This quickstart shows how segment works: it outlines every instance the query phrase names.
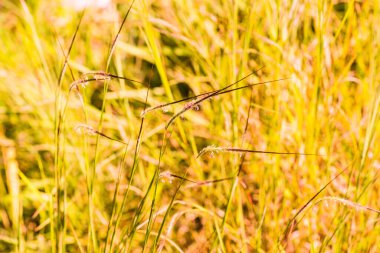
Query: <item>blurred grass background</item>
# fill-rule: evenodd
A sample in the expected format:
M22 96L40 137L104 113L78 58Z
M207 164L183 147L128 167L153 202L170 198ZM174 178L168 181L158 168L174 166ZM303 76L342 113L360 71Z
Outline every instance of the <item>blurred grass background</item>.
M367 208L380 209L379 157L380 51L380 5L378 1L277 0L255 1L167 1L136 0L127 16L131 2L119 0L93 2L84 11L72 1L22 1L2 0L0 6L0 252L212 252L380 252L379 213ZM265 67L235 87L283 78L290 79L219 95L200 104L199 110L189 110L165 131L165 125L186 103L178 103L146 114L143 123L141 115L149 86L147 108L222 88L260 68ZM243 148L253 150L321 154L317 156L254 154L239 155L231 152L216 152L196 158L199 152L207 146ZM73 86L85 73L100 71L136 80L141 83L120 79L100 80ZM320 189L346 167L346 170L313 199ZM114 51L109 52L117 35ZM293 222L292 217L302 210Z

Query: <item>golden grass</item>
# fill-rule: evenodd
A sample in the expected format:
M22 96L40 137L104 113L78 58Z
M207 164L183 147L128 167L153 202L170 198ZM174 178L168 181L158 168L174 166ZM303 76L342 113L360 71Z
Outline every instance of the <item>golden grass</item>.
M280 252L378 252L380 243L379 215L380 201L378 174L380 167L379 125L380 87L380 34L377 27L380 22L380 4L376 1L310 1L197 1L127 1L115 0L105 9L89 7L82 13L50 1L18 1L5 0L0 3L0 144L0 252Z

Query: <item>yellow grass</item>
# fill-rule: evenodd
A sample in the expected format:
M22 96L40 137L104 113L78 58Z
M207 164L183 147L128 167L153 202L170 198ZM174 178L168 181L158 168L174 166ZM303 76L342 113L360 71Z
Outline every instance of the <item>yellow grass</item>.
M0 252L305 252L380 252L380 184L378 178L380 167L380 136L379 132L380 80L380 3L376 1L326 1L322 0L278 1L140 0L132 1L114 0L104 7L89 6L83 12L59 1L2 0L0 6Z

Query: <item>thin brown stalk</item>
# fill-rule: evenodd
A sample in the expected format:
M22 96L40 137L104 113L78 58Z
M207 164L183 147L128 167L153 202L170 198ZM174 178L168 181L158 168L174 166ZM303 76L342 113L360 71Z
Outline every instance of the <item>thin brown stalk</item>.
M287 225L285 229L282 237L281 242L283 242L287 239L293 228L297 223L296 219L305 208L309 206L313 201L315 199L316 199L319 194L323 191L334 181L341 175L350 167L348 165L346 168L341 171L325 185L311 198L306 202L290 220Z
M288 79L289 78L274 80L265 82L257 83L237 88L229 90L227 89L234 85L242 81L250 76L256 72L253 72L248 75L229 85L224 88L208 94L197 100L195 100L185 105L183 109L179 112L174 115L169 121L165 127L166 129L173 123L175 119L182 115L185 112L192 108L194 108L204 101L218 95L228 93L237 90L254 86L267 83Z
M283 79L279 79L270 81L262 82L244 86L237 88L229 90L227 90L219 92L212 92L198 100L192 102L185 105L183 109L179 112L174 115L169 121L166 126L167 129L174 121L177 118L185 112L192 108L194 108L201 103L206 100L218 95L225 94L234 91L259 85L264 84L285 80L290 78L285 78ZM241 78L240 81L242 80Z
M197 158L198 158L204 154L210 152L228 152L247 153L253 153L266 154L285 155L294 155L313 156L322 156L318 154L307 153L289 152L264 151L247 149L228 147L218 147L210 146L205 148L198 154Z
M194 184L197 186L205 185L210 184L216 183L224 181L233 179L235 177L230 177L219 179L212 180L198 181L193 180L185 177L170 173L171 172L166 171L159 174L161 179L169 182L170 184L174 178L189 182Z
M92 127L88 125L82 124L77 124L79 125L75 126L74 130L79 133L91 135L99 135L110 140L115 141L121 143L125 145L127 145L129 144L118 139L113 138L97 130L96 130Z
M262 69L263 67L260 68L254 71L248 75L237 81L219 90L213 91L208 92L197 95L190 97L167 103L158 105L153 107L149 108L143 112L143 116L144 115L149 112L171 105L186 101L198 98L203 96L207 96L212 94L216 95L216 94L221 92L236 84L252 75Z

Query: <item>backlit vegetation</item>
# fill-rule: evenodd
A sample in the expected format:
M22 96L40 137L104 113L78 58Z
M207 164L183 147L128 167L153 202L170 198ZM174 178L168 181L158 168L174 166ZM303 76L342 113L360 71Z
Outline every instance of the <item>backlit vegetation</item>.
M379 129L380 83L380 1L326 0L277 1L149 0L115 0L104 6L88 6L85 11L57 1L1 0L0 8L0 252L335 252L380 252L380 210L380 134Z

